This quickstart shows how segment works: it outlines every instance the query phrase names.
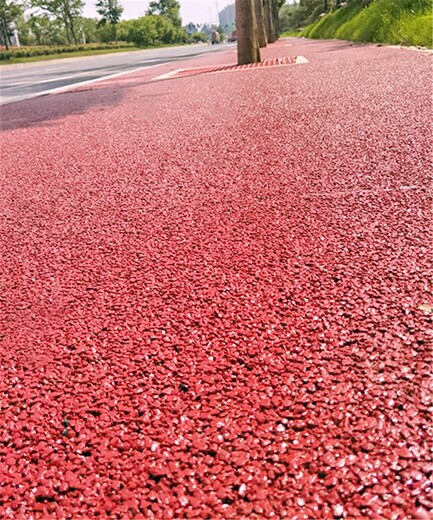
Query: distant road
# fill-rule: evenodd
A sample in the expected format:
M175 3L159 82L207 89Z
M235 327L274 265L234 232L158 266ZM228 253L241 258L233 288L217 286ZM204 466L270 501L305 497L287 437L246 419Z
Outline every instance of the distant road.
M201 55L210 52L217 52L235 46L235 44L225 44L216 46L196 44L198 45L181 46L139 51L126 52L77 58L66 58L57 60L34 63L11 65L4 65L0 67L0 105L27 99L48 93L54 90L97 79L134 70Z

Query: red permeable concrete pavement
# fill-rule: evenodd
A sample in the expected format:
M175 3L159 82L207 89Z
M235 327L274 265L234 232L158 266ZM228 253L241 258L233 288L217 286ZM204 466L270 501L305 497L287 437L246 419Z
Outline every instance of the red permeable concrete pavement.
M308 64L196 76L155 82L152 78L180 67L214 65L235 61L233 51L129 75L69 92L2 107L0 333L0 518L86 518L98 515L122 518L345 518L428 519L431 505L431 381L430 377L431 271L429 184L431 141L431 55L421 52L335 42L284 40L264 51L265 57L306 56Z

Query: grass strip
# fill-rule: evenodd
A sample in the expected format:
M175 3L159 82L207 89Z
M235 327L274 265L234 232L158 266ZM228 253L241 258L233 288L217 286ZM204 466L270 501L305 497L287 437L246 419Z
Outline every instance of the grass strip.
M339 39L353 41L427 47L433 48L432 29L432 10L433 4L432 0L375 0L365 8L360 1L352 1L347 5L328 14L315 23L307 27L296 35L317 39Z

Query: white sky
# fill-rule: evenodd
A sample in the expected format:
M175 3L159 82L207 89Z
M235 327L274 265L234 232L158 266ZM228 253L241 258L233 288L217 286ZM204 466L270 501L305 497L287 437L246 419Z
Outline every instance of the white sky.
M218 20L217 13L227 5L234 3L234 0L180 0L181 8L181 14L183 26L190 22L197 23L202 23L206 22L217 23ZM145 0L119 0L124 8L122 19L127 19L136 18L145 14L149 1ZM86 0L86 5L84 9L84 16L89 17L97 17L95 6L95 0Z

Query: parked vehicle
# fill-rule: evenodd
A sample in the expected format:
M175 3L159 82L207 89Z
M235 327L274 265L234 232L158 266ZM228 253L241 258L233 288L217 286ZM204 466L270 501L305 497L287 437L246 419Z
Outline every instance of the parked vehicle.
M234 30L231 35L229 39L227 40L230 42L236 42L237 40L237 32L238 31Z

